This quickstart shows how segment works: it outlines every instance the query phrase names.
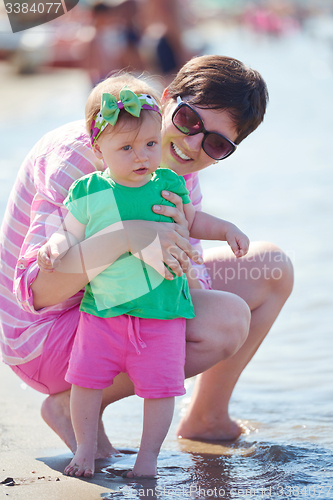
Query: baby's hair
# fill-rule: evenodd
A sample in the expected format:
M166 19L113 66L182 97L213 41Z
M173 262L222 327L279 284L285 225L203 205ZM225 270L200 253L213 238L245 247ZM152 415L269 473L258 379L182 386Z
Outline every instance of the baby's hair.
M136 94L147 94L152 96L160 107L160 93L144 80L126 72L121 72L106 79L97 85L91 92L87 100L85 110L86 128L90 137L91 126L93 120L99 112L101 107L102 93L111 93L118 101L120 92L125 85ZM123 109L120 109L119 118L117 123L125 121L137 121L138 125L141 123L141 115L137 119ZM153 115L160 117L158 113L154 112ZM142 114L148 110L142 110ZM105 130L110 129L109 125Z

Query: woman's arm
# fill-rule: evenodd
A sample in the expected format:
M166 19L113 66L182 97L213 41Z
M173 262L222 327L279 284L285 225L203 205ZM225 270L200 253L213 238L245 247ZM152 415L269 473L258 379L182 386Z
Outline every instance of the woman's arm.
M140 221L123 221L120 228L119 223L109 226L93 236L70 248L66 254L61 260L60 265L51 273L38 273L37 277L31 285L31 289L33 293L33 303L36 310L57 304L69 298L82 289L91 279L117 260L119 256L128 251L137 256L153 267L159 272L164 273L165 278L172 279L172 275L162 263L166 263L178 277L187 270L189 263L188 258L201 263L202 259L189 243L187 235L187 229L178 223L174 224L139 220ZM183 216L177 213L176 207L163 207L171 210L175 219L183 223ZM156 249L156 241L158 241L158 253Z

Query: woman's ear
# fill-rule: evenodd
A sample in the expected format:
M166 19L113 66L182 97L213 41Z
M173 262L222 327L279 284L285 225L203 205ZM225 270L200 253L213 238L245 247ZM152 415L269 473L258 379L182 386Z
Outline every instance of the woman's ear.
M169 92L168 87L164 89L161 100L161 104L165 104L166 102L169 98Z
M97 158L101 160L102 158L103 160L103 155L100 149L100 147L96 141L92 147L93 150Z

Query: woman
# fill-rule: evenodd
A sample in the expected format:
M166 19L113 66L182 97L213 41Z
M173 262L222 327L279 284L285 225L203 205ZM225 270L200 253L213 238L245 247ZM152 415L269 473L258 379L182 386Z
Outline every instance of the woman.
M102 170L104 166L93 159L89 140L82 123L73 123L47 134L34 148L21 168L4 219L1 254L2 330L2 354L5 362L29 385L50 395L42 405L42 417L74 452L76 445L69 412L69 386L64 380L78 319L78 305L82 297L81 290L106 255L110 264L123 253L124 238L133 254L139 247L144 248L159 234L164 260L178 275L188 268L188 257L196 260L196 253L187 241L187 229L180 199L171 193L165 195L176 207L159 206L153 210L172 217L176 223L173 231L161 223L130 221L117 233L112 229L95 241L85 240L86 247L73 247L67 254L69 272L39 273L36 258L37 251L49 235L45 231L52 224L57 228L62 203L73 180L96 169ZM241 426L229 418L228 405L231 394L239 376L262 342L291 292L293 279L291 263L279 248L267 243L255 243L241 265L248 270L247 278L236 272L238 263L224 247L207 253L205 263L211 274L211 281L204 266L196 266L198 278L203 288L191 291L197 317L187 322L186 377L200 373L188 411L181 421L177 432L181 437L203 439L235 439L241 432ZM267 100L266 86L260 75L236 60L220 56L201 56L186 64L163 94L162 165L184 175L193 204L199 209L201 197L196 172L231 154L239 143L263 121ZM129 379L122 373L103 394L102 409L114 401L134 393ZM100 420L97 457L106 457L115 451L108 440ZM223 282L223 272L215 272L217 266L222 271L226 264L235 270L234 279ZM14 285L16 298L25 312L21 310L11 292L15 267L19 253ZM255 267L261 271L252 280L250 271ZM271 272L273 267L280 267L278 279ZM251 309L250 334L245 342ZM90 256L93 265L81 257ZM29 203L30 218L25 215Z

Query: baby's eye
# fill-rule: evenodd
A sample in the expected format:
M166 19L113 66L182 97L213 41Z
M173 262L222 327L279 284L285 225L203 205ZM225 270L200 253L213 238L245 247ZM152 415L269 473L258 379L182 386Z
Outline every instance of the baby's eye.
M147 144L147 146L151 147L155 145L156 143L156 141L149 141Z
M126 151L128 151L132 148L131 147L130 145L127 145L122 148L122 149Z

